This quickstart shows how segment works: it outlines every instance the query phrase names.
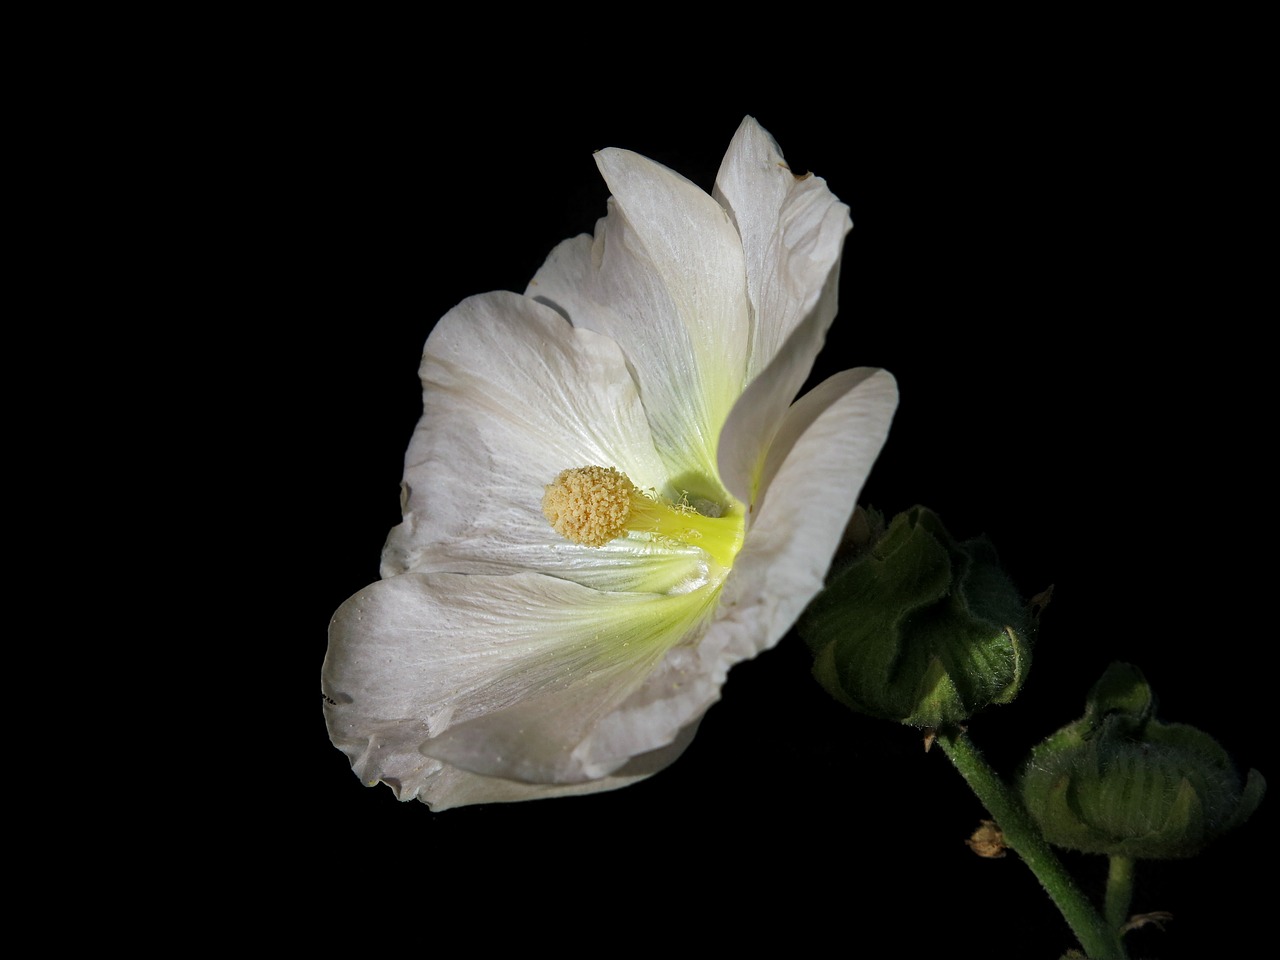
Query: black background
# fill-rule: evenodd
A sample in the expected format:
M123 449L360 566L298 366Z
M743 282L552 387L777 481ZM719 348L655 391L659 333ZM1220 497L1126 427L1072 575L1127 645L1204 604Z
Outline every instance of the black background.
M1261 462L1273 431L1259 337L1262 167L1256 120L1221 81L1207 89L1193 68L1176 78L1119 73L1114 84L1069 71L1051 81L993 74L988 82L938 83L908 97L896 82L744 93L652 92L641 98L530 73L528 89L485 95L464 76L419 96L335 82L265 112L262 141L285 147L260 168L271 234L256 240L291 265L281 271L269 253L245 268L285 277L279 315L296 319L301 386L272 415L282 435L303 436L297 474L280 477L279 540L290 587L284 635L305 774L267 821L296 818L315 834L325 884L367 883L370 911L420 909L436 923L481 901L495 918L487 937L595 929L601 948L674 936L669 926L691 920L715 944L781 934L802 950L823 930L851 953L890 937L874 956L912 956L949 944L984 957L1056 957L1073 939L1019 859L980 860L962 843L985 812L938 750L925 754L916 731L850 714L811 681L808 652L796 635L734 671L689 751L668 770L630 789L588 797L456 809L440 814L360 784L325 736L318 686L328 618L343 599L377 577L379 547L397 517L402 453L420 412L417 360L433 321L468 294L522 288L557 241L593 228L608 195L591 159L594 149L621 145L661 161L707 189L742 115L752 113L777 139L794 170L816 172L852 210L836 321L814 379L853 365L881 365L897 375L902 400L891 435L861 499L890 514L923 502L960 538L987 533L1026 595L1055 585L1028 682L1017 702L974 717L970 732L998 768L1011 775L1031 744L1079 715L1087 689L1112 659L1138 663L1157 690L1162 718L1194 723L1219 738L1244 767L1267 769L1273 579L1268 475ZM1251 876L1270 842L1271 798L1250 823L1193 861L1140 864L1134 911L1172 910L1170 927L1134 935L1134 956L1237 956L1264 927L1264 892ZM1105 862L1067 856L1088 893L1100 894Z

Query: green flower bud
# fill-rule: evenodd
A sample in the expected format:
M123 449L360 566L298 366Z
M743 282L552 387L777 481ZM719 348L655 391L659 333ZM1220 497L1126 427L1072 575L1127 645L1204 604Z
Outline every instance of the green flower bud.
M1029 666L1032 621L1026 605L999 565L993 546L983 538L956 543L933 512L918 506L895 517L883 534L861 549L838 570L801 619L799 629L815 656L815 678L838 700L859 712L928 729L958 724L988 704L1009 702L1020 689Z
M1050 843L1083 852L1151 859L1191 857L1220 834L1244 821L1257 808L1265 790L1265 780L1253 769L1243 784L1226 752L1214 739L1191 725L1161 723L1154 718L1155 699L1141 671L1129 664L1113 663L1090 692L1084 716L1055 733L1033 750L1018 784L1025 804Z

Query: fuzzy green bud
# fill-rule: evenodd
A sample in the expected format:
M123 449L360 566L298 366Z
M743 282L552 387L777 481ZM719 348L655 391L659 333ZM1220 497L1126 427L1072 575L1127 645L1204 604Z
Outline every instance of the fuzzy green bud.
M1050 843L1084 852L1153 860L1193 856L1218 835L1246 820L1262 799L1266 781L1253 769L1243 783L1225 750L1211 737L1190 725L1159 722L1154 716L1155 699L1142 673L1132 665L1117 663L1111 666L1089 693L1084 717L1059 730L1034 749L1020 777L1019 788L1027 808Z
M1011 701L1023 684L1030 661L1031 619L1028 608L999 565L993 546L982 538L959 543L952 538L932 511L918 506L895 517L883 533L859 551L837 571L800 620L799 629L815 656L815 678L838 700L859 712L919 727L936 728L958 724L987 705Z

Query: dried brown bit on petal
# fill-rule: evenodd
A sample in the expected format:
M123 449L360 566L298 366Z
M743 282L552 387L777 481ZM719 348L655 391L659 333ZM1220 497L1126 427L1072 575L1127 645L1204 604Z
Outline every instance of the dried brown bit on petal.
M1159 929L1164 930L1164 922L1173 920L1173 913L1166 911L1154 911L1147 913L1133 915L1121 928L1120 932L1123 934L1131 930L1140 928L1149 924L1155 924Z
M1033 616L1038 617L1043 610L1049 605L1054 591L1054 586L1052 584L1031 598L1030 603L1032 610Z

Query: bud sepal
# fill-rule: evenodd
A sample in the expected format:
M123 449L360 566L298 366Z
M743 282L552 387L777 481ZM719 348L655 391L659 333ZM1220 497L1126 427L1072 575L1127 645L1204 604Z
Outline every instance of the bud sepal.
M994 548L985 538L956 542L933 512L919 505L894 517L886 530L843 565L805 613L798 627L815 656L814 677L838 700L858 712L931 730L958 725L983 707L1012 700L1024 682L1029 665L1032 622L1028 607L1000 566Z

